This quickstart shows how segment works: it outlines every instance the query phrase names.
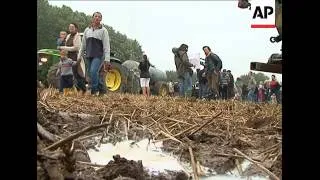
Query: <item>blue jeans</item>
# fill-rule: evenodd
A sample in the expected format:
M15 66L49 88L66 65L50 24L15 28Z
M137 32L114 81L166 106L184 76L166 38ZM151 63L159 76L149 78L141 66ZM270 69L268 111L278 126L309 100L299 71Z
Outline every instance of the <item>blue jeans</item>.
M186 96L190 97L192 92L192 77L191 77L189 72L185 72L182 77L179 77L180 84L180 88L179 90L180 96Z
M201 98L206 97L206 96L208 93L208 84L207 83L203 84L204 83L199 83L199 98Z
M256 94L255 94L253 89L250 89L248 93L248 97L247 95L248 100L252 102L256 102L257 98Z
M87 61L87 68L91 83L91 94L94 94L98 92L101 94L105 94L106 92L106 85L104 79L104 77L100 76L100 70L104 62L103 58L95 57L97 58L88 58Z

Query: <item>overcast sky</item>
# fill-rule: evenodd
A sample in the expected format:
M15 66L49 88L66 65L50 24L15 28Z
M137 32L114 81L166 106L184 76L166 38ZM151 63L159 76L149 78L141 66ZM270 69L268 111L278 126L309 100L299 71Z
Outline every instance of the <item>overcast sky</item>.
M237 6L237 1L48 1L52 5L60 6L64 5L69 6L72 10L82 12L91 16L96 11L101 12L103 16L102 23L112 26L115 30L127 35L127 38L136 39L140 44L152 63L161 70L175 70L173 55L171 51L172 47L178 47L181 43L185 43L189 45L189 54L198 53L204 58L202 47L206 45L210 46L214 53L218 54L223 62L223 68L231 70L235 78L250 71L250 62L254 61L266 63L272 53L280 53L281 43L272 43L269 41L270 37L278 35L276 29L251 29L250 25L252 13L249 9L239 9ZM282 77L281 74L276 74L277 78L281 81ZM264 73L270 77L271 73Z

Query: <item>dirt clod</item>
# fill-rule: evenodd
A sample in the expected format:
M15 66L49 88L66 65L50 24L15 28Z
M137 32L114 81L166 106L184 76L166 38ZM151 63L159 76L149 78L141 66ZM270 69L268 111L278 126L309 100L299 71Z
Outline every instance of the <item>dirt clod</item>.
M128 161L127 159L123 158L122 158L118 155L114 156L113 157L114 160L109 162L100 172L98 173L102 175L103 179L107 180L111 180L118 177L120 175L124 177L128 177L133 178L137 180L145 180L144 173L143 164L142 166L142 161L134 162L136 161Z

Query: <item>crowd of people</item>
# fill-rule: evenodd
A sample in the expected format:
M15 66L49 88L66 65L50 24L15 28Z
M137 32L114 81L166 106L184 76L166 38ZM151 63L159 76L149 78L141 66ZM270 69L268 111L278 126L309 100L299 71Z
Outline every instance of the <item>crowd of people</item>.
M205 46L202 48L206 57L203 69L197 69L197 76L199 84L199 98L207 98L209 97L215 99L228 99L234 96L234 79L232 74L230 70L222 69L222 62L218 55L212 52L211 48L209 46ZM192 67L195 68L195 65L191 64L187 55L188 49L188 45L182 43L179 48L173 48L172 51L174 54L174 60L175 62L177 75L180 83L179 90L180 96L189 97L191 96L192 86L192 79L193 71Z
M271 80L264 80L266 81L262 82L257 83L253 76L253 72L249 72L249 80L248 85L244 84L242 80L239 77L236 82L237 83L235 83L241 95L241 99L243 100L247 100L253 102L260 102L258 103L265 102L272 102L280 104L282 99L282 86L276 78L275 75L271 75Z
M197 78L199 85L198 97L208 99L221 99L225 100L229 99L246 100L253 102L269 102L275 99L277 104L281 103L281 84L276 80L275 75L271 75L271 81L261 82L257 84L252 72L249 72L249 81L247 86L240 78L237 78L237 82L235 82L231 70L222 69L222 62L218 55L212 52L211 48L208 46L204 46L203 49L205 55L204 69L197 69ZM174 54L174 59L176 67L176 70L179 81L179 95L183 97L190 97L192 89L192 78L193 72L192 67L196 66L190 63L187 55L188 49L188 45L182 43L179 48L173 48L172 51Z

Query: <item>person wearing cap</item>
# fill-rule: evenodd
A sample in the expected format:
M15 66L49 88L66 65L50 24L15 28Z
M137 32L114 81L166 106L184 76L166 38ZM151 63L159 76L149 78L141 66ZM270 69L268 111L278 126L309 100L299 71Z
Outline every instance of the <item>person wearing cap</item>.
M173 48L172 51L173 52L175 56L174 57L176 68L177 75L180 82L181 83L179 91L180 92L180 96L186 97L190 97L192 93L192 80L193 70L190 68L195 66L189 62L189 59L187 53L188 49L188 45L184 44L181 44L179 48Z

